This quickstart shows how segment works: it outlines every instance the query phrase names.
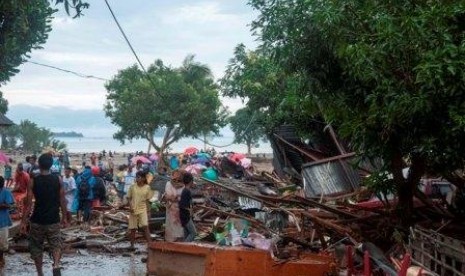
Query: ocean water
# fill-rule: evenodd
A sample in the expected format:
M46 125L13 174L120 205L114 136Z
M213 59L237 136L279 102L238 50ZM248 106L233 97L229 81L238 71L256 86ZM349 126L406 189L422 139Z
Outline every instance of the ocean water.
M132 152L141 151L146 152L148 149L148 141L144 140L134 140L131 142L127 142L123 145L118 141L110 137L85 137L81 138L69 137L57 137L57 139L66 143L68 147L69 152L73 153L86 152L100 152L103 150L107 151L126 152ZM247 147L243 144L235 144L229 145L233 142L233 137L216 137L207 141L216 146L206 145L207 149L214 148L217 152L228 151L247 153ZM195 139L189 139L182 139L170 146L170 152L182 152L188 147L194 146L199 149L204 149L205 145L202 141ZM261 142L251 149L253 154L264 153L273 153L269 142ZM155 142L159 145L161 144L162 138L155 138ZM220 147L220 146L230 145L226 147ZM151 152L154 152L153 147Z

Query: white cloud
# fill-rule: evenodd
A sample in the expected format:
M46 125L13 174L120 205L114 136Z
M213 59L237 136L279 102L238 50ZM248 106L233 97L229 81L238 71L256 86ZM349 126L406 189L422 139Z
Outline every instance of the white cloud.
M199 3L187 4L175 9L171 12L162 17L162 22L166 24L183 24L187 23L194 24L199 24L222 23L227 22L230 24L232 24L240 22L240 16L236 14L232 14L223 12L220 7L220 3L216 2L201 2Z
M95 94L90 93L84 96L79 93L65 93L59 94L54 91L50 91L38 89L34 90L25 90L19 89L13 91L9 90L5 92L5 96L8 100L10 105L17 105L22 104L45 107L67 106L71 109L102 109L103 105L102 98L99 94L95 93Z
M158 58L173 66L179 66L187 54L195 54L198 61L209 64L216 78L221 77L236 45L242 42L252 48L255 44L247 25L256 16L251 8L245 6L245 1L230 0L204 1L191 1L187 0L165 1L135 0L131 1L111 1L113 9L144 65L147 66ZM53 20L53 29L43 50L33 51L31 60L98 77L111 78L118 70L137 63L118 30L102 1L96 1L82 18L72 19L65 15L56 16ZM26 104L50 106L58 106L68 103L72 108L101 109L105 99L106 92L102 81L81 78L70 74L27 63L20 67L21 72L6 85L0 87L10 104ZM240 100L222 99L225 106L234 111L243 106Z
M75 26L77 22L71 18L70 17L62 16L55 16L52 20L52 26L53 30L57 30L59 29L64 30L69 29Z

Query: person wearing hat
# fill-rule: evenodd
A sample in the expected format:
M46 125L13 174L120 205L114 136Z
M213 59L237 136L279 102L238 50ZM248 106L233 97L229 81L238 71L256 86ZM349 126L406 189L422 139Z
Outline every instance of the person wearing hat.
M93 193L93 197L91 207L93 208L100 207L102 203L106 202L106 190L105 186L104 181L100 175L100 168L97 166L93 166L91 169L92 177L90 181L91 186Z

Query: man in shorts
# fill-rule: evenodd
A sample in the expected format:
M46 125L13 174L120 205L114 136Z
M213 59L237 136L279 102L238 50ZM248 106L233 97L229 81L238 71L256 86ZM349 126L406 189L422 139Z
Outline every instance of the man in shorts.
M43 276L43 259L44 241L47 240L50 248L50 252L53 258L53 276L61 276L60 264L62 245L60 226L60 208L62 214L64 214L62 221L65 226L67 225L67 212L65 195L60 178L49 171L53 163L53 158L51 154L46 153L41 155L38 160L40 173L32 178L28 186L28 190L26 204L26 209L22 219L21 230L23 233L27 231L28 222L30 222L29 239L29 248L31 256L34 261L38 275ZM31 217L28 216L31 210L33 196L35 199L34 208Z
M146 240L149 242L151 241L150 234L148 227L148 213L150 210L148 206L150 200L154 194L147 182L146 177L146 173L143 171L138 171L136 174L136 183L130 186L127 196L130 209L130 213L128 227L130 236L131 248L134 248L136 230L140 227L144 230Z
M12 223L9 213L9 209L14 203L13 195L8 189L4 187L5 183L5 179L0 175L0 271L4 269L5 263L4 254L8 249L8 238L9 234L8 230Z

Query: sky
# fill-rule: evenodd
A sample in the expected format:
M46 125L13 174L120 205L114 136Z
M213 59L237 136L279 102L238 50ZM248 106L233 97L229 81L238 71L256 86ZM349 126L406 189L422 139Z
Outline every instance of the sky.
M187 54L196 54L196 60L209 65L216 78L221 78L236 45L242 43L253 49L257 43L251 33L249 24L258 15L251 7L246 5L246 0L209 0L204 1L188 0L108 0L128 37L146 67L159 57L166 65L179 66ZM56 14L53 20L52 30L43 49L33 51L29 60L107 79L111 79L119 70L135 64L135 59L113 20L103 0L91 0L89 9L84 11L84 16L73 20L62 11ZM20 66L20 72L1 88L10 106L19 105L27 105L45 107L65 106L72 109L102 110L105 100L106 91L104 87L104 81L83 78L26 62ZM244 105L239 99L223 99L223 104L233 112Z

